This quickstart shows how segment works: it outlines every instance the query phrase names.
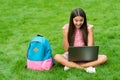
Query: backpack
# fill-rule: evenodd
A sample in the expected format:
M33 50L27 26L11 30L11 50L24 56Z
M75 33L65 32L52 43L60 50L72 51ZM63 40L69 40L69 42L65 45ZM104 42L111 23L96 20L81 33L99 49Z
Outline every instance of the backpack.
M50 70L52 67L54 63L54 61L52 57L52 49L51 49L49 41L44 37L40 35L38 35L35 37L30 41L27 53L27 67L28 69L37 70Z

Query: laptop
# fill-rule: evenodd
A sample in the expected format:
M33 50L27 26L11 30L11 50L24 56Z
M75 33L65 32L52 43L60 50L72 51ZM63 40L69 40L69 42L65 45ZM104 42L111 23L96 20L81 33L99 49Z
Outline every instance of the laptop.
M76 47L72 47L70 46L68 50L69 54L68 55L68 60L71 61L93 61L98 59L99 46L84 46Z

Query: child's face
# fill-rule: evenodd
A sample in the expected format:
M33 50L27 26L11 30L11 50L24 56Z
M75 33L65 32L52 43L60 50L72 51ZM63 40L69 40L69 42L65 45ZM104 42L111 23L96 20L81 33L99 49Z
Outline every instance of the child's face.
M80 28L84 22L84 18L80 16L77 16L73 18L73 22L76 28Z

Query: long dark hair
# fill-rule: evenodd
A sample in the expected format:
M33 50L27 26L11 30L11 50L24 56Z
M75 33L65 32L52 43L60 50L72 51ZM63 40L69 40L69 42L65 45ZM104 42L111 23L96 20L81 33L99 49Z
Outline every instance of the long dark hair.
M84 42L87 47L87 41L88 43L87 39L88 35L87 24L86 15L83 9L79 8L77 8L75 9L71 12L69 24L68 35L68 42L70 46L73 46L74 42L75 28L75 26L73 22L73 18L77 16L82 16L84 18L84 22L82 26L80 28L82 32Z

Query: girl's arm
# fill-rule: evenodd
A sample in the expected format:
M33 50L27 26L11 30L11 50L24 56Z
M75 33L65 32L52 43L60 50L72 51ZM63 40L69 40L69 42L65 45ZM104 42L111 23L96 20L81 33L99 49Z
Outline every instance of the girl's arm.
M62 29L63 35L63 46L64 50L68 51L69 44L68 41L68 24L65 24Z
M94 44L94 30L93 32L94 29L93 25L88 24L88 46L93 46Z

